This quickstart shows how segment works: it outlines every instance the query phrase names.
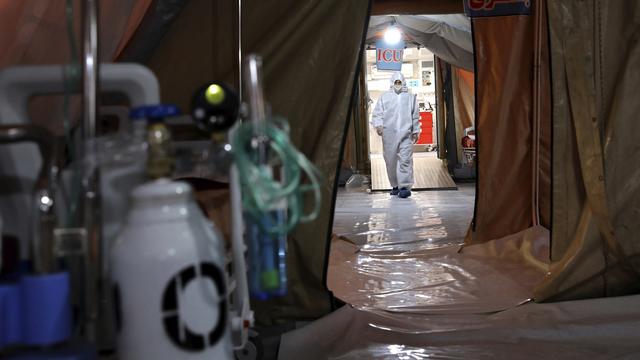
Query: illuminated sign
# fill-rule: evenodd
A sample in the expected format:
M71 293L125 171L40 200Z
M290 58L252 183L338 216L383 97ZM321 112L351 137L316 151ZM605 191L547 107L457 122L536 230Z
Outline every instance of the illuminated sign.
M400 41L395 44L389 44L382 40L378 40L376 43L376 60L377 70L401 71L402 67L404 48L404 41Z

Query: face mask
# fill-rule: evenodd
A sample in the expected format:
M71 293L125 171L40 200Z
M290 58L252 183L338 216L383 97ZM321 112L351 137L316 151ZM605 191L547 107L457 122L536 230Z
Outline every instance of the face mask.
M402 88L402 85L394 85L394 89L399 92Z

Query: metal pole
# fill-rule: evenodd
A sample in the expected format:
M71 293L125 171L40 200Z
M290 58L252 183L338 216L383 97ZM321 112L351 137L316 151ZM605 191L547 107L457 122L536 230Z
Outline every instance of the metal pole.
M266 108L263 91L261 74L262 58L254 54L250 54L245 61L245 76L247 96L249 100L250 114L250 118L252 122L262 122L266 120Z
M100 194L99 189L100 175L95 161L86 161L91 157L96 156L95 141L97 130L97 106L99 90L98 81L99 68L98 7L98 0L85 0L82 13L83 25L83 57L82 61L83 75L83 104L82 141L81 148L84 156L77 160L83 162L83 225L86 230L88 243L85 296L86 315L85 324L86 337L94 343L99 340L100 308L102 298L102 250L100 216Z
M445 159L445 113L444 115L445 107L443 94L443 90L442 68L440 60L434 55L434 73L436 85L435 87L436 95L436 119L437 141L437 155L439 159Z
M82 127L84 140L94 139L96 135L97 113L98 75L99 70L98 37L98 0L85 0L83 10L84 29L83 44L83 111L83 123Z
M249 54L245 62L245 70L244 75L246 83L247 98L249 103L250 119L253 124L255 133L258 141L258 162L265 165L267 161L267 144L268 140L265 134L264 125L266 121L266 103L265 103L261 76L262 58L254 54Z
M238 91L239 101L242 105L243 98L243 94L242 90L243 88L242 84L243 80L242 55L242 0L238 0L238 73Z

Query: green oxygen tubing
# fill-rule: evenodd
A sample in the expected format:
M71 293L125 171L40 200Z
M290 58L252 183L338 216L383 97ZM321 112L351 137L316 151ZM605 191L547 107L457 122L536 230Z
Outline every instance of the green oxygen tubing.
M248 122L240 123L232 133L232 151L239 175L243 197L243 205L245 212L261 226L263 230L273 235L289 233L297 224L309 222L317 218L321 204L321 180L322 176L316 167L300 152L291 143L288 134L288 126L285 120L278 119L257 124ZM286 222L281 222L274 218L268 222L260 221L266 216L273 213L273 209L280 208L286 203L287 217ZM308 193L312 193L314 201L310 213L305 213L304 199ZM261 148L266 150L268 157L261 159L260 155ZM282 169L279 172L272 169ZM308 181L304 184L305 176Z

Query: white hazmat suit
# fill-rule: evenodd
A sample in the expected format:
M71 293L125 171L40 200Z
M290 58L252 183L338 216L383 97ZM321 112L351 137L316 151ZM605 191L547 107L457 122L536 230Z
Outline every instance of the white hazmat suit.
M382 128L383 152L390 184L394 188L402 188L411 189L414 181L413 172L413 144L420 134L419 117L419 112L416 95L408 92L404 76L399 71L392 74L390 90L382 94L377 102L372 115L372 125L377 129ZM399 80L403 83L400 89L393 88L395 80Z

